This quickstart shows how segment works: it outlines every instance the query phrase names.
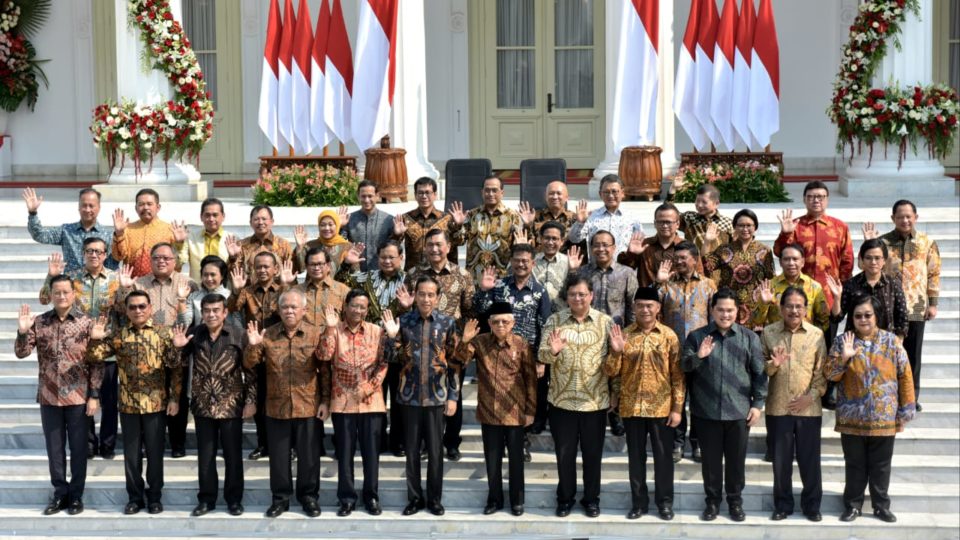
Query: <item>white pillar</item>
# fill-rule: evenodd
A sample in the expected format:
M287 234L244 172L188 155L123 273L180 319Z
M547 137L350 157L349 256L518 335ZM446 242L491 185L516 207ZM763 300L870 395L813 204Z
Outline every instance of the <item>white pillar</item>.
M668 174L676 169L679 163L675 148L675 133L672 104L674 80L674 52L673 31L674 7L673 2L661 2L659 8L658 72L659 86L657 107L656 144L664 150L661 156L664 174ZM603 176L618 172L620 156L615 149L612 137L613 110L616 79L616 68L619 56L621 24L620 15L620 3L627 0L606 1L605 10L605 110L606 126L605 143L606 153L603 161L596 167L588 188L589 199L599 199L599 183Z
M399 3L396 57L396 77L392 113L393 117L392 146L406 149L405 159L409 182L425 175L435 179L439 177L439 172L428 159L427 126L426 106L427 102L425 45L424 4L423 0L405 0Z
M897 146L887 147L876 143L871 156L868 147L863 147L863 153L854 156L840 176L840 193L853 197L904 197L917 195L955 197L955 182L944 174L944 168L937 159L930 159L925 145L920 145L915 153L909 146L901 164ZM875 88L894 86L908 87L931 84L932 78L933 49L930 37L933 32L933 0L919 0L920 15L908 12L899 37L901 49L897 50L891 37L887 41L887 53L878 67L873 82Z

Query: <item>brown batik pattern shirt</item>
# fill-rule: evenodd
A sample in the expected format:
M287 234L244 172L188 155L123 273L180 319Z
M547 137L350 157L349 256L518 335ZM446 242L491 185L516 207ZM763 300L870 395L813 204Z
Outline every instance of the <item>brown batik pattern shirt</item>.
M89 396L98 398L103 376L103 363L89 364L84 360L90 332L93 323L92 319L71 310L62 321L54 309L36 317L27 333L18 333L15 343L15 353L18 358L26 358L36 348L39 367L39 378L37 402L48 406L62 406L85 405Z
M477 362L478 395L477 420L482 424L508 426L525 426L525 416L534 416L536 412L536 390L537 386L536 365L532 356L530 344L519 336L511 333L503 344L491 333L483 333L466 344L461 342L456 348L455 359L465 367L472 359Z
M289 336L282 322L267 328L261 344L247 347L244 352L244 368L251 369L261 363L265 363L266 383L266 415L275 419L311 418L315 416L321 403L329 403L329 391L328 370L321 368L318 353L319 338L324 328L301 323Z
M621 353L611 351L604 365L605 374L612 378L613 395L619 395L619 410L622 417L664 418L671 413L680 413L683 408L686 388L684 374L679 363L680 344L676 334L665 325L658 322L649 333L644 333L637 323L624 329L625 347Z
M332 413L385 413L386 409L381 386L386 376L387 366L384 353L385 341L385 332L378 326L368 322L362 322L356 332L351 331L345 322L341 322L335 329L328 328L321 338L319 354L320 360L329 364L331 370L330 409Z

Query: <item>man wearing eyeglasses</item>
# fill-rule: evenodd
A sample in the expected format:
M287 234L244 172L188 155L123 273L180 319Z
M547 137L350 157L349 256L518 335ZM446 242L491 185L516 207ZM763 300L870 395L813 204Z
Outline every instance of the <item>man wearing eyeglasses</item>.
M64 271L71 272L81 269L84 265L83 250L84 252L83 240L92 237L99 238L105 243L107 255L104 263L107 268L117 269L117 262L110 255L112 234L109 228L102 227L97 220L100 209L100 193L91 187L80 190L78 210L80 221L51 227L43 227L38 216L38 210L43 201L43 197L37 195L33 188L25 188L22 195L28 209L28 230L34 241L44 244L59 245L63 253Z
M106 316L111 327L117 323L117 314L114 310L115 297L119 288L119 274L105 267L104 263L108 256L106 241L98 237L88 237L83 242L84 267L66 273L64 257L58 253L51 254L48 260L48 275L39 296L39 300L42 305L48 305L51 301L50 283L52 278L65 273L72 279L75 299L74 309L95 319L102 315ZM105 459L114 459L117 433L117 371L115 357L105 358L103 380L100 387L101 423L99 440L96 431L96 420L90 416L90 428L88 438L88 458L98 454Z
M576 212L576 221L570 229L568 241L573 244L579 243L584 241L591 242L594 235L601 231L608 231L615 238L615 247L614 258L626 250L632 236L637 233L643 234L643 228L639 221L632 216L626 214L619 208L624 196L623 183L619 176L610 173L602 178L600 184L600 194L605 206L588 213L586 200L581 200L578 204Z
M515 235L525 230L520 215L516 210L507 208L503 203L503 181L498 177L494 176L484 180L482 189L483 205L468 211L463 221L464 225L454 236L454 243L467 246L465 267L478 281L487 267L493 266L496 270L498 278L506 276L511 249L515 242ZM453 212L455 222L460 220L461 208Z
M653 286L657 282L656 277L661 263L666 260L674 261L674 248L684 240L677 234L679 228L680 212L672 203L664 203L657 208L654 215L656 230L656 237L645 239L642 232L634 233L631 238L627 250L617 256L617 261L636 270L639 287L646 287Z
M458 222L453 213L445 214L435 207L435 202L437 198L437 182L429 177L421 177L414 182L414 188L417 207L409 212L395 216L393 223L393 238L404 243L405 261L404 270L408 271L426 263L425 254L427 233L433 230L445 230L450 237L459 230L463 223L463 219ZM457 263L457 252L454 248L447 255L449 262ZM455 213L459 218L465 218L460 202L456 202L453 206L461 211Z

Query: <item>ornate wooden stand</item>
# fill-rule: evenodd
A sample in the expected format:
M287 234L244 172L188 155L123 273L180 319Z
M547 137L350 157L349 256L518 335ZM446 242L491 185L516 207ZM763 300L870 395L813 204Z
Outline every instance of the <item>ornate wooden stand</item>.
M366 161L364 172L364 178L374 181L377 185L381 200L385 202L398 198L403 202L408 202L407 172L404 158L406 151L401 148L391 148L389 136L385 136L381 141L381 148L371 148L365 151Z
M338 169L351 168L356 169L356 156L281 156L277 156L260 156L260 173L261 175L275 168L293 165L305 165L303 166L318 164L322 166L329 165Z
M661 192L663 179L661 158L662 148L654 146L630 146L623 149L620 156L618 173L624 184L624 189L626 197L642 197L651 202L655 196L659 196Z

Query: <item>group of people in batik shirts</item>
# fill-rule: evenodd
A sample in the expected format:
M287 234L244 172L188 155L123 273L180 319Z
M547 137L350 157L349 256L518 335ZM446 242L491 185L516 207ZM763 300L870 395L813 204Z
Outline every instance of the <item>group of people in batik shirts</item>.
M857 276L848 225L827 214L829 189L815 181L804 187L805 215L781 212L781 232L772 249L756 241L759 218L746 208L730 219L719 213L719 192L709 184L699 189L694 212L664 202L654 213L655 235L646 238L639 220L622 209L623 182L612 174L599 183L603 206L591 211L584 200L568 211L568 191L561 180L547 185L543 209L522 201L517 211L503 205L503 180L493 176L482 183L483 204L467 212L455 201L446 214L436 209L437 183L428 177L414 182L417 208L395 217L377 208L377 184L366 180L358 186L359 211L325 210L318 215L318 237L310 240L305 226L296 227L294 245L273 233L273 209L256 205L250 212L251 235L241 240L223 231L224 206L217 198L201 202L199 230L161 220L159 194L146 188L136 195L137 222L129 223L121 209L114 213L112 231L98 224L99 194L90 188L80 192L79 223L42 227L37 213L43 198L24 190L33 239L63 248L52 256L39 301L54 308L38 316L20 309L15 354L24 358L36 350L40 369L39 400L54 493L44 513L81 513L87 457L114 457L119 414L128 500L124 513L162 512L164 430L174 458L185 456L188 411L194 418L198 459L198 517L215 509L218 498L217 448L225 458L223 498L231 515L243 514L242 423L254 418L257 444L247 459L270 459L271 518L288 511L293 497L307 516L318 517L325 420L331 419L339 516L350 515L360 503L373 516L382 513L378 485L379 455L387 451L406 460L407 516L425 509L442 516L443 460L460 460L464 376L476 362L477 406L489 490L483 513L524 514L524 463L531 461L530 439L550 429L558 476L556 515L566 517L577 502L577 452L583 461L581 504L587 517L599 516L604 441L607 434L626 437L632 520L651 511L645 467L648 438L654 461L654 503L660 519L673 520L674 465L686 455L702 464L706 522L716 519L724 494L731 520L744 521L742 494L749 432L765 415L766 453L774 472L774 521L795 512L791 481L795 457L803 484L800 507L807 520L820 521L822 408L834 408L846 465L843 521L858 518L868 483L874 515L895 522L888 495L894 436L917 414L924 322L936 317L940 264L937 245L916 229L917 208L905 199L893 204L894 230L880 237L874 224L865 223ZM354 457L359 446L363 470L363 488L354 487ZM510 461L506 501L501 469L505 453ZM466 246L465 265L458 264L457 246ZM66 473L66 440L70 440L70 481ZM426 491L420 478L423 458L427 460ZM99 435L92 416L102 410Z

